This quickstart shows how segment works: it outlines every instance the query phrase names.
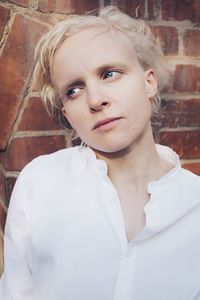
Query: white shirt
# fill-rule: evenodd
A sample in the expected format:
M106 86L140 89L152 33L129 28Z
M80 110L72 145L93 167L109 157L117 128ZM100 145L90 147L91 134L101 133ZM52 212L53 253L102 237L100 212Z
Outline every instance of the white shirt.
M88 147L80 146L61 150L53 154L39 157L26 166L19 176L12 195L5 231L5 269L0 282L0 300L138 300L187 300L200 299L200 181L199 177L181 168L178 156L169 148L162 146L157 146L159 154L174 163L175 168L159 180L149 184L148 189L150 200L144 209L146 220L146 224L142 231L130 242L127 240L120 202L115 188L107 176L107 167L104 161L96 159L95 153Z

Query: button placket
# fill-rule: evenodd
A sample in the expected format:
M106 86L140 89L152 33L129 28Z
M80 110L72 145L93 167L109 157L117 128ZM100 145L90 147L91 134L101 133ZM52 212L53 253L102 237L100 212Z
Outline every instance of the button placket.
M135 270L136 258L135 247L128 245L122 256L121 262L119 268L118 276L116 286L116 288L113 300L132 300L132 290L134 282Z

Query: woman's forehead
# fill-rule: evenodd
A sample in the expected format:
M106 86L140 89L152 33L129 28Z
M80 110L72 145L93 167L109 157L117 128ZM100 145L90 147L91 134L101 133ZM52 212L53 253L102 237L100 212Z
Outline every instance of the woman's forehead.
M105 28L92 28L80 32L65 40L58 50L55 56L51 76L52 81L59 91L69 82L80 80L89 76L93 76L102 73L99 71L106 68L120 68L124 65L123 69L127 69L133 66L136 67L136 66L140 67L139 63L130 40L128 39L126 35L118 31L105 30Z
M53 61L57 64L62 63L64 59L69 61L74 58L82 60L83 59L91 60L93 58L97 59L103 55L105 59L116 55L120 55L125 56L134 54L134 48L132 43L129 37L124 33L119 31L119 30L102 27L95 28L89 28L75 34L69 38L63 41L60 47L58 48Z

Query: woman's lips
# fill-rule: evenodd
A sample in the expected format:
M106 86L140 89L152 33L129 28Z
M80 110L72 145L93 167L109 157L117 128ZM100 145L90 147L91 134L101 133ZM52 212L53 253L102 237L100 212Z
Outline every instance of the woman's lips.
M94 125L93 130L102 131L109 131L107 130L111 129L116 126L119 121L120 120L123 118L119 117L112 117L114 118L109 118L102 120L98 122Z

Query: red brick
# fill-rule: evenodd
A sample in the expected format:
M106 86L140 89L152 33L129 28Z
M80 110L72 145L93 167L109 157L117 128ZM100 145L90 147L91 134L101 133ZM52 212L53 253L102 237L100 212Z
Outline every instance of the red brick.
M176 65L170 70L169 75L171 75L166 77L169 79L162 90L162 93L179 93L196 94L198 95L200 91L200 67L197 66L199 65L186 64L184 65Z
M17 117L18 111L23 99L23 94L25 90L31 74L33 66L33 54L35 45L38 39L46 28L42 25L27 17L19 15L16 15L9 35L0 60L1 69L4 72L0 72L0 92L1 96L0 109L0 149L3 150L5 149L15 121Z
M177 65L175 70L173 82L173 91L178 92L198 93L200 92L200 67L198 67L194 65Z
M194 30L186 30L183 37L184 48L184 52L185 54L190 56L199 57L200 55L200 30L196 30L198 29Z
M180 156L180 158L185 159L196 159L200 158L200 130L195 130L193 131L181 131L165 132L161 132L160 135L160 143L172 147Z
M96 9L98 9L99 4L97 0L62 0L58 1L52 0L39 0L39 10L43 12L48 12L67 13L75 13L79 14L83 13Z
M38 14L38 11L34 11L30 10L26 12L26 15L40 22L46 23L48 25L46 26L53 25L54 25L59 22L66 19L66 14L49 14L43 13Z
M0 201L0 226L3 232L5 225L6 217L7 215L5 207L2 201Z
M11 143L8 148L7 154L5 158L5 169L9 171L19 171L29 162L34 158L40 155L45 154L51 153L65 147L65 140L64 136L43 136L41 137L29 137L17 138L13 139Z
M180 127L184 126L186 127L190 126L191 127L193 126L200 127L200 99L191 99L187 100L162 100L160 114L160 118L162 126L163 127Z
M145 0L118 0L114 2L116 3L116 5L123 11L132 16L132 17L143 18L145 17Z
M60 129L61 127L54 119L50 117L45 109L41 99L36 97L32 97L31 99L30 97L28 104L23 113L21 121L18 128L19 131L38 130L53 130Z
M39 0L39 10L43 12L58 12L67 13L72 12L72 10L71 1L69 0L64 1L60 1L57 4L55 0Z
M179 20L177 21L189 20L193 22L199 22L200 20L200 4L199 0L186 0L182 1L178 0L163 0L162 3L162 16L163 20Z
M78 14L82 14L86 12L90 12L94 10L98 10L99 8L99 1L97 0L71 0L73 6L74 12Z
M193 162L189 163L186 163L182 164L183 168L184 168L200 176L200 162L191 163Z
M23 6L24 7L28 7L29 5L29 0L10 0L8 1L17 5Z
M2 6L0 6L0 39L4 30L4 28L6 24L9 17L9 9L6 8Z
M151 29L156 38L160 45L164 55L177 55L178 53L178 33L176 28L175 27L161 26L153 26L155 27L151 27Z

